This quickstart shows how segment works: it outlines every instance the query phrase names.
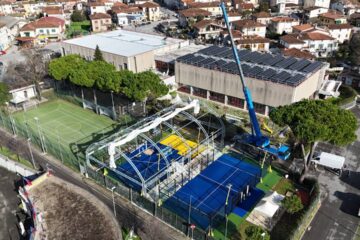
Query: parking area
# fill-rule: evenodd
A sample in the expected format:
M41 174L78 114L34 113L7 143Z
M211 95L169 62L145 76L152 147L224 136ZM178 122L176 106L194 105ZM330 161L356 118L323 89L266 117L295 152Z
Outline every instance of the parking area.
M355 234L360 221L360 217L357 216L360 206L360 127L357 131L357 141L346 147L336 147L329 144L319 144L317 151L323 151L340 155L345 157L346 168L340 177L326 170L319 170L316 172L311 172L311 174L317 177L324 193L325 193L325 197L318 212L304 236L303 239L310 240L317 240L321 239L332 240L349 240L356 239ZM358 106L351 110L356 114L356 115L360 124L360 107Z
M7 240L11 239L16 240L21 238L18 231L17 219L16 215L16 211L18 211L18 205L20 201L15 190L15 186L13 182L17 180L17 175L6 170L0 167L0 227L0 240Z

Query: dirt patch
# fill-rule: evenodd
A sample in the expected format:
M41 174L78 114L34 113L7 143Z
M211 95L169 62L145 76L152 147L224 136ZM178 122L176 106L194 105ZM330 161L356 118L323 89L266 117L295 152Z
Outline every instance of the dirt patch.
M44 181L30 190L30 197L33 201L38 213L42 213L43 222L42 224L44 231L42 235L48 239L83 239L92 240L99 239L116 240L121 239L120 227L107 206L105 205L94 196L88 192L80 188L62 180L54 176L50 176Z

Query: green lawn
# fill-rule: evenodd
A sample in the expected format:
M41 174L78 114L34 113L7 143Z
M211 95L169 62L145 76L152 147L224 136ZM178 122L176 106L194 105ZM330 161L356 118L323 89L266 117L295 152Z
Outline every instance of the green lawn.
M89 110L86 110L78 106L63 100L57 99L43 104L26 112L20 112L14 115L14 119L16 120L18 127L18 131L21 131L23 136L27 136L29 134L33 142L37 143L40 147L39 128L44 138L46 147L49 152L59 158L70 158L74 156L74 145L77 150L79 145L84 150L92 141L96 141L100 134L95 134L103 130L110 127L115 123L111 119L105 116L100 116ZM36 123L36 116L38 119L38 126ZM25 122L27 122L29 127L27 129ZM66 155L60 155L60 152Z
M67 27L66 31L67 37L73 37L74 33L77 34L85 35L89 34L91 28L91 24L90 21L86 20L87 21L77 22L71 22L70 26Z

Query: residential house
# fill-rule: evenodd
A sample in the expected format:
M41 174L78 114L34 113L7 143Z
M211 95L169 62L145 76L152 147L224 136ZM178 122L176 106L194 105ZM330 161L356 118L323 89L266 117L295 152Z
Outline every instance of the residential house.
M80 2L81 8L77 10L82 10L82 2L74 0L61 0L62 6L64 10L65 11L69 10L73 10L78 7L78 6Z
M242 16L239 12L235 11L229 11L228 14L228 18L229 22L237 21L242 19Z
M306 32L302 34L300 34L299 38L306 43L306 50L307 50L312 54L317 57L322 58L328 57L333 55L333 54L338 48L338 44L336 39L326 34L318 32Z
M328 8L319 7L313 6L315 7L309 7L304 9L304 13L306 17L306 19L311 20L317 20L318 16L321 14L328 12Z
M212 16L212 13L206 10L195 8L191 8L187 9L179 11L179 25L183 27L187 26L189 23L192 24L193 24L203 19L210 18L208 17Z
M345 84L354 88L358 90L360 90L360 69L354 70L356 69L346 69L340 74L339 75L337 80L341 81Z
M287 4L291 3L294 4L299 5L300 1L298 0L270 0L270 6L273 7L278 6L280 4L284 4L284 6Z
M92 15L96 13L106 13L108 9L105 5L104 3L96 2L90 2L88 5L88 13L89 11L90 15Z
M316 58L315 56L308 52L303 50L300 50L295 48L292 48L288 49L284 49L282 50L282 54L285 56L290 56L298 58L302 58L310 60L315 60Z
M47 5L43 2L40 2L30 1L28 2L22 2L23 7L25 11L25 16L27 17L31 16L35 16L41 13L42 12L42 8L46 6Z
M303 24L299 25L296 25L292 27L293 29L293 31L291 32L295 33L299 33L307 31L314 29L314 26L311 24Z
M94 32L98 32L107 31L111 25L112 24L111 17L109 14L101 13L96 13L89 16L89 17L91 21L92 31Z
M291 33L292 31L292 27L298 25L299 25L299 20L289 17L274 17L276 18L272 18L270 21L269 29L273 32L279 34L287 33Z
M19 31L20 37L16 38L20 44L29 45L41 45L45 44L50 41L57 41L63 39L63 35L65 30L65 20L53 17L44 17L29 23L23 26Z
M196 2L188 3L188 7L191 8L201 9L210 12L213 16L217 16L222 15L222 12L220 6L220 2L218 1L215 1L211 2Z
M14 13L12 5L12 3L8 1L1 1L0 4L0 15L9 15Z
M297 34L286 34L288 35L281 36L279 40L279 43L287 49L303 49L306 45L306 44L303 40L299 39L299 35Z
M272 17L270 13L268 12L258 12L260 13L256 13L252 15L252 19L264 25L268 25L269 24Z
M347 16L349 16L354 13L360 11L360 2L353 1L347 0L337 0L331 4L331 9L335 10Z
M113 11L115 15L115 19L118 25L122 26L126 26L130 24L140 24L145 18L143 10L137 7L113 7L112 10Z
M332 25L328 25L326 29L330 34L331 37L335 38L338 42L339 43L345 43L343 42L348 41L351 39L352 27L350 24L330 24Z
M238 10L243 13L246 12L253 12L255 8L253 3L247 2L243 2L239 4L239 6Z
M19 32L19 29L26 24L25 20L21 18L18 18L10 16L0 16L0 51L8 49L12 44Z
M288 4L283 4L282 7L283 7L282 11L278 11L283 14L289 15L293 13L296 13L301 12L300 7L298 4L290 3L286 3Z
M270 39L269 39L259 36L253 35L255 36L243 36L235 40L234 40L236 45L238 49L247 49L253 51L257 51L268 52L269 50L270 43Z
M347 18L342 13L332 10L328 11L330 12L324 13L319 15L319 19L322 24L324 25L339 24L343 24L347 23Z
M146 1L148 2L146 2L142 4L138 5L139 8L143 10L144 16L146 17L147 21L156 21L160 20L162 16L161 13L160 9L160 5L154 2Z
M304 8L317 7L319 7L329 9L330 5L330 1L332 0L303 0L304 4Z
M238 30L245 36L250 36L255 35L263 37L265 37L266 33L266 25L260 23L256 21L248 19L243 20L235 21L231 24L233 24L234 30Z
M202 40L204 41L219 38L220 34L220 33L223 29L225 27L221 25L221 21L217 22L214 20L206 20L204 19L194 24L193 26L195 34L196 37L197 35L197 38Z
M65 14L63 8L60 6L47 6L42 8L42 12L45 17L54 17L58 18L66 20L65 19Z

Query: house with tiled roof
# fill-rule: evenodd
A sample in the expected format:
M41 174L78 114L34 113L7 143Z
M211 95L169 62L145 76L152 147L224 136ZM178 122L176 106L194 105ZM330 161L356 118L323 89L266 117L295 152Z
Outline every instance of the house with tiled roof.
M42 8L42 12L45 17L54 17L59 18L65 20L66 24L69 24L70 22L67 23L66 20L66 16L62 6L47 6Z
M286 49L302 49L304 48L306 43L303 40L299 39L299 35L297 34L286 34L288 35L281 36L279 39L279 43Z
M140 7L125 5L127 6L114 6L112 7L112 11L114 15L114 19L116 19L117 24L121 26L126 26L130 24L140 24L145 18L143 10L139 8Z
M21 3L25 11L25 15L26 17L33 16L40 14L42 12L42 8L46 6L46 3L42 2L29 1L27 2L22 1Z
M107 31L110 27L112 23L110 15L105 13L95 13L89 16L91 23L93 33L94 32L98 32Z
M331 36L324 33L314 32L307 32L300 35L299 38L306 43L306 45L305 49L309 51L309 52L317 57L324 58L328 57L333 55L333 54L338 48L338 44L336 39L331 37Z
M306 19L312 21L310 20L314 20L316 21L319 15L324 13L328 12L328 8L314 6L312 7L303 8Z
M90 15L92 15L96 13L106 13L109 8L104 4L106 3L98 2L91 2L89 3L88 4L88 13L89 11Z
M324 25L339 24L343 24L347 23L347 18L341 13L337 11L331 10L327 12L319 15L319 19L322 24Z
M187 4L188 8L195 8L205 10L211 12L213 16L218 16L222 14L222 12L220 6L220 2L218 1L214 1L210 2L192 2Z
M295 48L291 48L289 49L283 49L282 52L284 56L290 56L298 58L302 58L310 60L315 60L316 58L315 56L308 52L304 50L300 50Z
M349 22L354 26L359 27L360 27L360 12L358 13L354 13L351 15L350 16Z
M232 30L232 33L234 41L238 49L247 49L253 51L257 51L268 52L269 50L270 43L270 39L265 38L257 35L246 36L242 34L243 33L238 30ZM231 45L229 35L227 30L223 30L220 36L223 41L224 45Z
M179 25L185 27L183 26L187 26L190 22L190 24L193 24L199 21L204 19L208 19L211 15L212 17L212 13L206 10L201 9L197 8L190 8L188 9L187 9L179 11L178 15L179 19Z
M304 8L317 7L319 7L329 9L330 7L330 0L304 0Z
M291 32L296 33L301 33L301 32L310 30L314 28L315 27L311 24L299 24L301 25L296 25L292 27L293 31Z
M219 38L221 32L224 28L224 27L221 22L222 21L218 21L207 19L205 19L198 22L193 25L194 32L196 37L201 40L206 41L214 39Z
M260 12L256 13L252 15L252 19L260 23L265 25L269 24L272 17L270 13L268 12Z
M25 25L19 30L20 37L16 38L20 44L26 44L43 45L51 41L55 41L62 40L64 35L65 27L65 20L53 17L44 17L29 23Z
M13 4L9 1L0 1L0 15L9 15L14 13L12 5Z
M240 2L238 9L240 12L244 12L248 11L249 12L253 12L255 8L254 4L250 2L242 2L241 4Z
M356 1L357 0L352 1L348 0L336 0L331 3L331 9L335 10L347 16L349 16L356 12L360 12L360 2Z
M160 9L160 5L154 2L152 2L148 1L144 3L136 6L140 7L139 8L143 10L144 15L148 22L149 21L156 21L160 20L162 16L161 13Z
M296 19L289 17L286 16L282 17L276 17L271 19L270 22L269 26L268 26L271 31L278 34L288 33L292 33L292 27L298 25L300 23L298 19Z
M351 25L346 23L347 24L331 24L326 27L326 29L330 34L331 37L335 38L338 42L342 44L343 43L346 41L348 41L351 39L352 31L352 27Z
M256 21L248 19L244 19L244 20L235 21L232 23L234 28L234 30L238 30L245 36L250 36L255 35L263 37L265 37L266 33L266 25L260 23Z

